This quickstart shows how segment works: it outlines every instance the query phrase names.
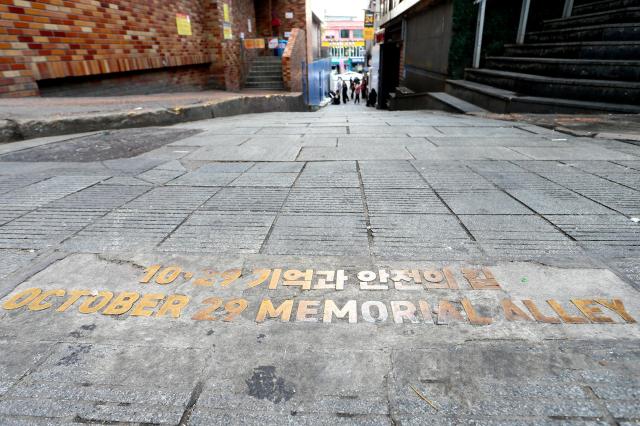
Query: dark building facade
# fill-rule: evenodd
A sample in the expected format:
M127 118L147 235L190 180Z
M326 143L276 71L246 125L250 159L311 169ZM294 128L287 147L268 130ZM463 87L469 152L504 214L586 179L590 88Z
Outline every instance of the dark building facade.
M495 112L640 112L640 19L640 0L382 0L378 5L378 38L382 43L380 47L379 89L382 106L390 99L405 96L406 107L427 107L433 104L427 98L421 99L414 94L443 92Z

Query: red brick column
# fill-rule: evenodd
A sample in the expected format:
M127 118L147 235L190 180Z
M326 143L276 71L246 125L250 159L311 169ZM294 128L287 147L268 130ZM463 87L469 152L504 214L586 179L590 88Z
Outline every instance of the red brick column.
M284 85L286 90L294 92L299 92L303 91L302 80L306 70L302 68L302 62L306 62L307 58L306 53L306 35L304 30L293 28L287 46L283 54L282 63Z

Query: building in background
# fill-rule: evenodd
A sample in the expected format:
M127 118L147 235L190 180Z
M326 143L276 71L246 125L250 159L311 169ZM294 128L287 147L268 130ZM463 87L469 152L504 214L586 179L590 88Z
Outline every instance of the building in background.
M363 30L364 32L364 17L362 14L358 16L325 16L325 26L323 36L323 47L329 48L329 54L332 59L332 68L337 69L339 73L347 71L362 71L365 66L366 51Z

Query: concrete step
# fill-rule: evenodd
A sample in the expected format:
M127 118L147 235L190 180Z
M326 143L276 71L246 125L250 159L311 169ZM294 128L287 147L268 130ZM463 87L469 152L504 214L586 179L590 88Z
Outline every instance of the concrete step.
M262 82L246 82L245 84L245 88L267 89L270 90L284 90L284 86L283 82L268 82L270 83Z
M599 1L596 1L580 5L575 5L572 12L572 16L583 15L599 12L617 9L627 7L640 7L640 0L603 0Z
M256 63L252 64L251 69L269 71L282 71L282 65L280 64L254 64Z
M592 102L558 98L521 95L515 92L466 80L446 80L446 93L496 113L536 113L549 114L553 113L562 114L603 114L614 113L635 114L640 113L640 106L636 105L596 102Z
M603 80L562 78L487 69L466 69L465 79L475 82L504 89L518 93L533 94L540 96L582 100L587 101L636 104L640 104L640 83Z
M582 15L543 21L543 30L548 30L581 27L591 25L611 24L620 23L636 23L640 21L640 7L630 7L598 12Z
M252 64L281 64L282 62L282 58L273 56L274 57L268 56L270 57L259 57L255 58L252 62Z
M488 112L482 108L443 92L422 92L418 93L412 92L408 94L400 94L397 92L392 94L387 104L389 111L408 110L434 110L445 111L455 113Z
M503 57L486 57L485 68L506 71L510 71L519 73L540 75L556 77L567 77L585 79L596 79L630 81L640 81L640 60L569 59L536 57Z
M431 100L430 103L431 107L428 109L435 109L449 112L462 113L488 112L487 110L450 94L443 92L430 92L428 94Z
M640 41L591 41L593 42L545 43L509 44L505 45L505 56L518 57L557 58L588 59L625 59L640 58Z
M283 82L282 78L256 78L248 77L246 80L247 83L255 83L259 84L263 83L268 84L283 83Z
M248 76L249 77L262 78L271 78L282 79L282 72L257 72L253 70L251 70Z
M532 32L527 34L527 42L534 43L557 42L611 41L636 41L640 40L640 21L633 23L622 23L614 24L594 25Z

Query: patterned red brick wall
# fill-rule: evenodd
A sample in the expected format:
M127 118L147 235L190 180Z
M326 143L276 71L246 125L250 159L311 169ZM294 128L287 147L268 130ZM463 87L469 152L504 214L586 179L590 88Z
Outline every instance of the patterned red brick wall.
M243 49L242 42L239 35L243 34L245 38L257 38L255 12L253 0L215 0L214 10L216 11L216 27L215 39L220 41L220 53L217 63L222 65L219 70L223 75L227 90L240 90L243 86L251 60L259 53L255 50L247 50ZM223 9L223 3L227 3L230 7L230 16L232 23L231 27L233 38L230 40L224 40L223 29L224 22Z
M123 73L101 74L84 77L75 77L59 79L39 80L38 85L41 96L119 96L188 91L196 91L208 88L215 88L211 81L210 64L198 64L193 65Z
M276 35L281 38L284 37L284 33L290 31L294 28L298 28L305 29L307 21L306 0L271 0L271 5L272 9L270 15L268 7L269 2L265 0L261 2L256 11L256 16L258 28L258 35L266 37ZM277 34L271 34L276 30L271 27L273 17L280 19L281 25L278 29ZM286 18L287 11L293 13L293 18Z
M210 79L217 87L235 90L241 87L246 65L244 58L254 53L241 51L239 36L242 31L246 37L256 37L254 0L107 0L103 1L95 0L0 0L0 96L26 96L38 94L37 80L98 75L140 70L153 70L195 64L211 64ZM188 14L191 20L192 36L180 36L176 31L176 13ZM223 40L223 3L230 5L234 40ZM248 19L252 21L250 32Z
M77 0L73 1L57 0L0 0L0 94L11 94L16 96L36 94L37 88L34 80L89 75L205 63L211 62L211 47L208 2L201 0L176 0L169 2L161 0L134 1L130 0ZM193 36L178 36L176 26L176 13L188 14L191 19Z
M282 66L283 68L283 77L285 89L295 92L300 92L303 90L302 81L304 70L301 63L306 62L306 35L304 30L294 28L291 32L291 37L289 38L287 46L283 54Z

